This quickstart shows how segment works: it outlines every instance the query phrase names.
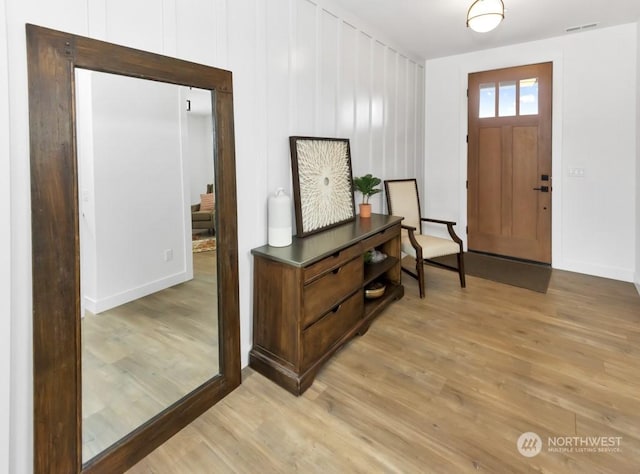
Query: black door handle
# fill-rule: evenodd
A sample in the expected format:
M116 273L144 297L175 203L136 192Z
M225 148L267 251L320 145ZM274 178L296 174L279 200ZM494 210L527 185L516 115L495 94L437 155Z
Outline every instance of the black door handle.
M533 190L537 190L543 192L549 192L549 187L547 186L540 186L542 187L534 188L533 189Z

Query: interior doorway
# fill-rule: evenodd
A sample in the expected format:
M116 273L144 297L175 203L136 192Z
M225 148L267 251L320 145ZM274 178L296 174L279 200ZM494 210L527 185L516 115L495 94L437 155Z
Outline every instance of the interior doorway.
M468 167L467 171L468 247L471 250L550 264L551 260L552 178L551 174L552 100L552 62L468 74Z

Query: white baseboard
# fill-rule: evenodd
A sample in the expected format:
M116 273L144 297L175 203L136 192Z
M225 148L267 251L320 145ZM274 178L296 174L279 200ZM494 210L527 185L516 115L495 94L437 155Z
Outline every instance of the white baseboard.
M193 275L185 271L159 279L137 287L126 290L117 294L108 296L100 299L94 299L84 296L83 299L85 309L95 314L101 313L110 309L135 300L178 284L192 279Z
M635 280L635 286L640 296L640 274L637 274Z
M633 269L605 266L576 261L564 260L561 262L553 262L553 268L606 278L633 283L634 281L634 273Z

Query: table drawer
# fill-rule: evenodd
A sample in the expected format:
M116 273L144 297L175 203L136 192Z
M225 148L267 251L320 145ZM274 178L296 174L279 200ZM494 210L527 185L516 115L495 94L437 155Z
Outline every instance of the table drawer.
M358 256L345 264L330 271L303 288L303 309L302 326L306 327L312 323L346 297L362 285L363 273L363 258L358 253Z
M398 224L384 230L362 241L362 252L375 248L381 244L387 241L400 233L400 225Z
M341 250L309 266L304 269L304 282L307 283L325 272L341 266L355 257L362 255L362 251L359 243Z
M325 354L327 350L351 329L362 318L364 299L363 292L361 289L345 301L333 308L321 317L318 321L303 332L302 339L302 367L305 368Z

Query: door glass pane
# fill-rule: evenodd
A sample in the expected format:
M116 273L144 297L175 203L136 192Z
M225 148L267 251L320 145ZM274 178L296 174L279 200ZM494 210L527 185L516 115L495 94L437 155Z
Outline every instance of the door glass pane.
M495 83L486 83L484 84L480 84L479 103L479 118L484 118L495 117Z
M538 82L537 78L533 78L529 79L520 80L520 115L534 115L538 114Z
M516 116L516 82L514 81L499 82L499 117L512 116Z

